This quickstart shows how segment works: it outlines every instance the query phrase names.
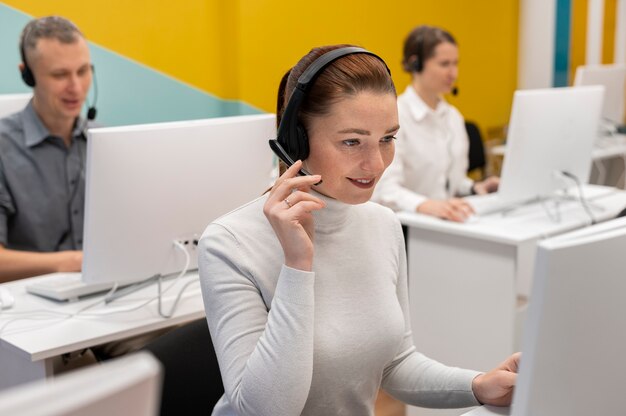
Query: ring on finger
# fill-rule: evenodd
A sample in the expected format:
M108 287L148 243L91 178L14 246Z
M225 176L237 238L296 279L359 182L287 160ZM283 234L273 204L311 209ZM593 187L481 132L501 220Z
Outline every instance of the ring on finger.
M290 208L292 207L292 203L287 199L289 198L286 198L282 201Z

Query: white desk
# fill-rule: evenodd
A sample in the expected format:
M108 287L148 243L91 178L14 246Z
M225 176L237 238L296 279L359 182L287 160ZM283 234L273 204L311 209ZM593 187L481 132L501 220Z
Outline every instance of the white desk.
M59 303L26 293L24 286L38 277L3 284L2 286L9 289L15 298L15 307L0 312L0 328L4 328L0 333L0 389L53 375L53 359L63 354L110 342L124 339L156 330L184 323L204 317L204 310L199 283L190 285L183 294L175 314L171 319L163 319L158 313L156 300L140 309L128 312L110 313L115 310L128 309L156 296L157 292L156 285L152 285L107 305L101 304L71 318L55 317L50 313L36 312L45 310L71 314L97 301L101 297L93 297L73 303ZM163 295L165 313L169 312L175 297L183 284L193 279L199 279L196 271L185 276L169 291ZM165 281L162 287L166 288L170 285L170 281Z
M490 370L514 351L516 334L517 294L527 295L530 291L537 240L585 226L590 221L578 202L568 201L561 205L561 221L557 223L550 220L539 204L523 207L505 217L500 214L484 216L474 223L459 224L424 215L409 213L398 214L402 223L408 226L408 247L409 293L413 334L417 350L446 364L480 370ZM591 202L604 208L603 212L593 211L597 220L606 220L613 217L626 206L626 192L615 189L589 185L586 189L605 194ZM430 411L409 407L409 415L439 414L458 415L463 411Z

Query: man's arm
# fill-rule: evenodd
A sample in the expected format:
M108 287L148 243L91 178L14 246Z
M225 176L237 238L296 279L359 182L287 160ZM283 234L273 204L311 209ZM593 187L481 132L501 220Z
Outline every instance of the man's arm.
M7 249L0 244L0 283L43 274L57 272L76 272L81 270L82 262L82 251L64 251L45 253L21 251Z

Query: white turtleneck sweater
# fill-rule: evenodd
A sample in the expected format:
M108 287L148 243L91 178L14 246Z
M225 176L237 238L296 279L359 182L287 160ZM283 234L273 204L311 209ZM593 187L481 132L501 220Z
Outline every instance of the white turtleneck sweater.
M400 224L391 210L373 203L350 205L316 194L325 200L327 207L314 213L315 228L313 272L305 272L284 266L283 249L262 210L267 194L220 218L208 226L200 242L199 269L207 319L221 371L225 393L213 411L213 415L373 415L374 402L380 385L393 396L410 404L428 407L464 407L478 404L471 390L471 383L477 372L445 366L418 353L413 345L409 313L405 251Z

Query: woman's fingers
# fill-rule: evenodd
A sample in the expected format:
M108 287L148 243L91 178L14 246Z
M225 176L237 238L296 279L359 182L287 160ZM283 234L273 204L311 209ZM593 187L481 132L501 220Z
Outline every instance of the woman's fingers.
M464 222L469 216L473 214L473 210L471 206L466 202L461 199L454 198L446 201L445 219L451 220L457 222Z
M317 175L309 176L296 176L302 162L298 161L283 174L276 182L270 193L264 206L264 213L268 219L283 249L286 266L302 270L311 270L313 257L314 223L312 211L319 210L325 208L325 202L316 196L309 193L310 187L319 182L321 178Z
M298 176L298 173L302 165L302 163L299 159L280 176L272 188L271 193L279 192L281 190L290 189L288 190L294 189L309 188L319 182L322 176L318 175L312 175Z
M316 196L304 191L295 190L286 195L284 198L280 199L280 193L273 195L271 200L268 199L268 204L269 212L274 212L279 213L286 210L297 208L299 212L302 207L306 208L310 211L314 210L318 210L325 207L325 202ZM297 211L291 211L295 213Z

